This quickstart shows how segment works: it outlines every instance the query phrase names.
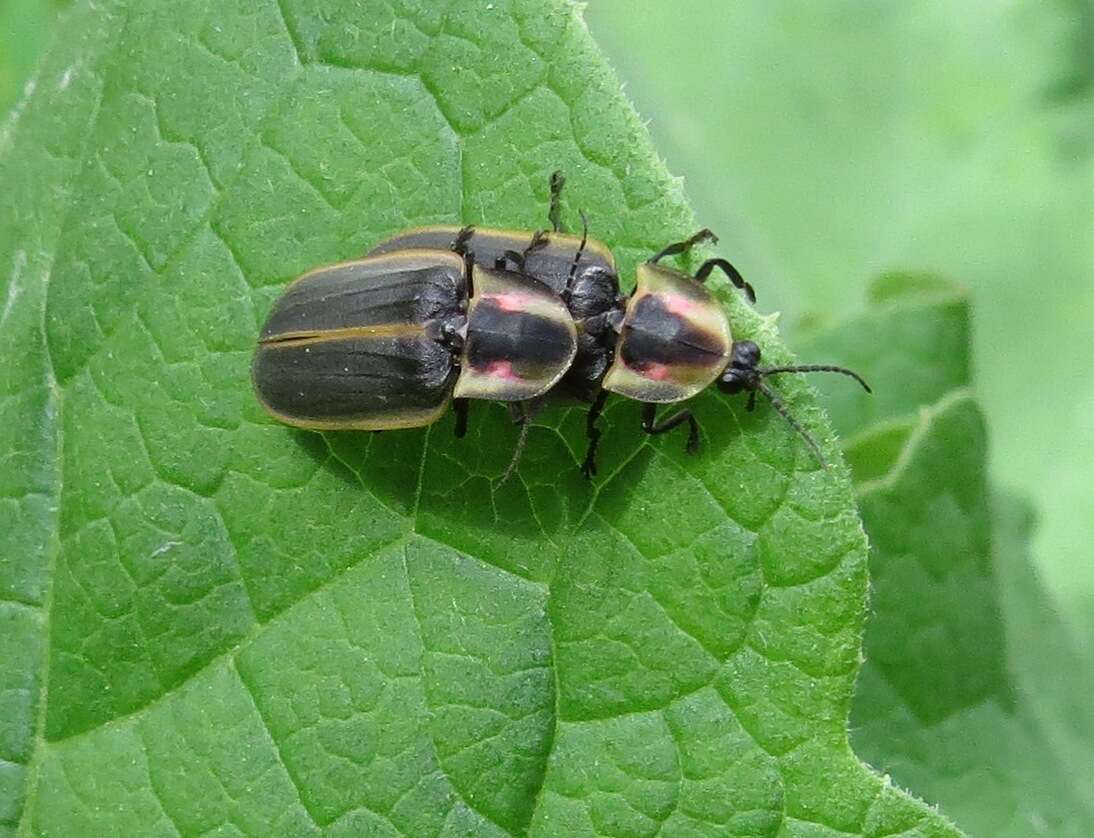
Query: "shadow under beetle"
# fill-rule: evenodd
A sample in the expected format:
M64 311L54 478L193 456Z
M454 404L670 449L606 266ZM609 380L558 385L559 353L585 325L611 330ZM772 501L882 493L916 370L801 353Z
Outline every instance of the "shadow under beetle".
M753 341L734 341L725 310L702 283L717 269L754 302L753 289L726 259L709 258L691 275L659 264L664 257L683 254L699 243L718 240L708 229L669 245L638 266L634 293L622 295L612 253L602 243L589 238L585 213L581 236L568 234L561 225L562 173L555 171L550 180L549 233L438 225L411 229L381 242L365 258L317 268L291 283L275 303L261 333L252 368L255 391L263 407L278 421L302 428L381 430L425 426L438 420L452 400L457 413L456 436L466 433L469 399L507 402L522 432L503 481L518 463L531 419L549 395L565 395L590 404L586 425L588 446L582 469L587 478L596 473L597 423L610 392L643 402L642 431L656 435L688 423L687 451L694 454L699 444L699 424L686 408L658 422L656 405L687 400L713 383L727 393L749 392L748 410L761 392L825 465L819 446L764 380L773 374L834 371L851 377L870 391L862 377L847 368L828 365L760 366L761 350Z

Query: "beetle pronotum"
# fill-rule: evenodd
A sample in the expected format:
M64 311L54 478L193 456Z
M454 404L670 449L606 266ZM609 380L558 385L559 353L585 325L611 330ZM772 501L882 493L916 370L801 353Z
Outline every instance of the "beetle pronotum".
M466 432L468 400L481 399L508 402L522 426L520 441L503 480L516 465L532 416L547 397L560 393L590 404L586 425L588 446L582 469L586 477L596 474L597 423L610 392L644 403L642 430L656 435L688 423L687 452L698 450L699 424L686 408L658 422L656 405L684 401L714 383L725 393L749 392L749 410L761 392L824 464L820 448L764 379L783 373L834 372L852 377L870 391L858 373L836 365L760 366L761 350L753 341L734 341L726 312L703 283L717 269L754 302L753 289L726 259L707 259L692 276L660 264L662 258L685 253L701 241L718 241L708 229L666 247L638 267L634 292L622 295L612 254L605 245L588 237L585 216L580 237L562 230L560 200L564 179L558 171L550 178L550 233L448 226L414 228L383 241L364 258L317 268L291 283L276 301L260 335L252 369L255 391L264 408L279 421L302 428L379 430L425 426L438 420L452 400L457 412L456 436Z

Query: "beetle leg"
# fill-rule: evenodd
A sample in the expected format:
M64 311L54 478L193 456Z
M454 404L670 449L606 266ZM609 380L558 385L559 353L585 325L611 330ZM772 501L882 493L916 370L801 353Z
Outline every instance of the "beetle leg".
M656 264L664 257L685 254L698 244L704 241L709 241L714 244L718 243L718 238L711 230L704 228L683 241L673 243L667 246L650 258L647 262Z
M507 250L495 259L495 270L507 270L510 263L516 272L527 275L526 266L527 257L532 253L546 246L549 242L549 237L544 230L536 230L529 244L523 251Z
M701 283L705 281L715 268L720 269L735 287L745 292L750 301L754 303L756 299L755 293L750 283L744 280L739 271L728 261L722 258L712 258L705 261L695 273L694 278Z
M464 262L464 287L461 302L461 311L466 311L466 307L474 292L473 284L473 280L475 264L475 257L473 252L469 249L465 249L462 254ZM472 229L470 228L463 228L466 230Z
M474 233L474 225L467 225L460 229L455 238L450 246L450 250L455 253L462 256L467 252L467 246Z
M467 430L467 426L469 403L469 399L453 399L453 407L456 415L455 432L455 438L463 438Z
M590 479L597 474L596 459L596 453L601 434L596 424L601 415L607 399L608 391L601 389L586 415L586 435L588 442L585 458L580 470L586 479Z
M671 417L656 423L656 413L657 405L653 403L646 403L643 410L642 428L648 434L654 435L664 433L671 430L686 421L689 425L689 434L686 446L686 452L691 455L697 452L699 444L699 425L690 411L686 409L680 411Z
M543 248L549 244L549 238L545 230L536 230L529 244L519 256L518 266L521 273L526 273L526 262L528 257L534 252Z
M511 419L514 424L518 424L535 419L547 405L546 397L540 397L522 401L506 403Z
M510 462L498 482L498 486L504 484L516 470L522 456L525 447L532 422L548 403L545 396L525 401L507 403L507 407L513 422L520 426L517 443Z
M557 170L552 173L549 180L550 192L550 202L548 215L548 219L554 232L564 233L565 230L561 222L561 195L565 182L565 176L561 170Z
M507 482L516 470L519 463L526 444L531 423L529 418L525 418L520 421L520 428L517 443L510 461L498 482L499 487Z
M512 250L505 250L495 261L495 269L500 270L509 270L510 263L515 268L517 272L523 273L523 268L522 253Z
M514 423L519 425L519 429L517 443L509 463L501 476L497 485L500 486L507 482L517 468L526 444L532 417L530 413L526 408L524 402L507 403L510 415Z
M750 390L748 400L746 406L746 410L750 412L754 411L756 403L756 390Z

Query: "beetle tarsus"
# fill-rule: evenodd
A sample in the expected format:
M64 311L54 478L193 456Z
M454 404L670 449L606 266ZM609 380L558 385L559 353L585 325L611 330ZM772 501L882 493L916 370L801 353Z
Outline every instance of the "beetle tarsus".
M546 231L542 230L537 230L526 248L519 255L519 271L523 274L527 274L526 265L528 257L536 251L542 249L548 245L549 241L549 237Z
M726 259L717 257L706 260L695 273L694 278L701 283L706 280L715 268L720 269L735 287L743 291L751 302L755 303L756 297L753 287L745 280L737 269Z
M528 244L523 251L505 250L495 259L494 267L498 270L510 270L510 264L515 272L528 276L526 265L527 259L532 253L545 247L549 244L549 236L545 230L536 230Z
M685 240L670 244L648 259L649 263L656 264L665 257L685 254L698 244L705 241L709 241L713 244L717 244L719 239L710 229L704 228Z
M654 435L665 433L685 422L689 423L689 433L685 448L686 453L694 454L698 451L700 438L698 422L689 410L685 409L664 420L657 422L656 417L657 404L653 403L647 403L643 410L642 428L647 434Z
M474 233L474 225L467 225L460 229L450 247L451 251L462 256L466 255L467 251L467 246Z

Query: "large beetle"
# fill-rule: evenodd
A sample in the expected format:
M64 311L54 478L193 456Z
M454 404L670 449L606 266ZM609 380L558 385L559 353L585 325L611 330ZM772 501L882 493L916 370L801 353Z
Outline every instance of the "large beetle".
M644 402L642 429L656 435L688 422L687 451L695 452L699 439L698 423L686 408L658 423L656 404L684 401L715 382L725 392L750 392L749 409L761 391L824 463L819 447L763 379L779 373L827 371L849 375L870 390L857 374L842 367L823 365L760 367L760 348L750 340L734 342L726 312L702 283L717 268L754 301L752 288L726 259L708 259L692 276L659 264L664 257L685 253L700 242L717 239L707 229L669 246L638 267L634 293L623 296L611 251L598 241L564 232L560 222L561 173L551 175L550 233L436 226L405 231L379 244L364 258L315 269L290 284L274 305L261 333L253 364L253 381L260 403L277 420L303 428L380 430L423 426L437 421L453 398L457 413L456 434L464 435L470 398L508 402L522 427L520 442L503 479L515 468L531 417L549 395L562 394L590 403L587 421L588 450L582 468L587 477L596 473L597 422L610 392Z

